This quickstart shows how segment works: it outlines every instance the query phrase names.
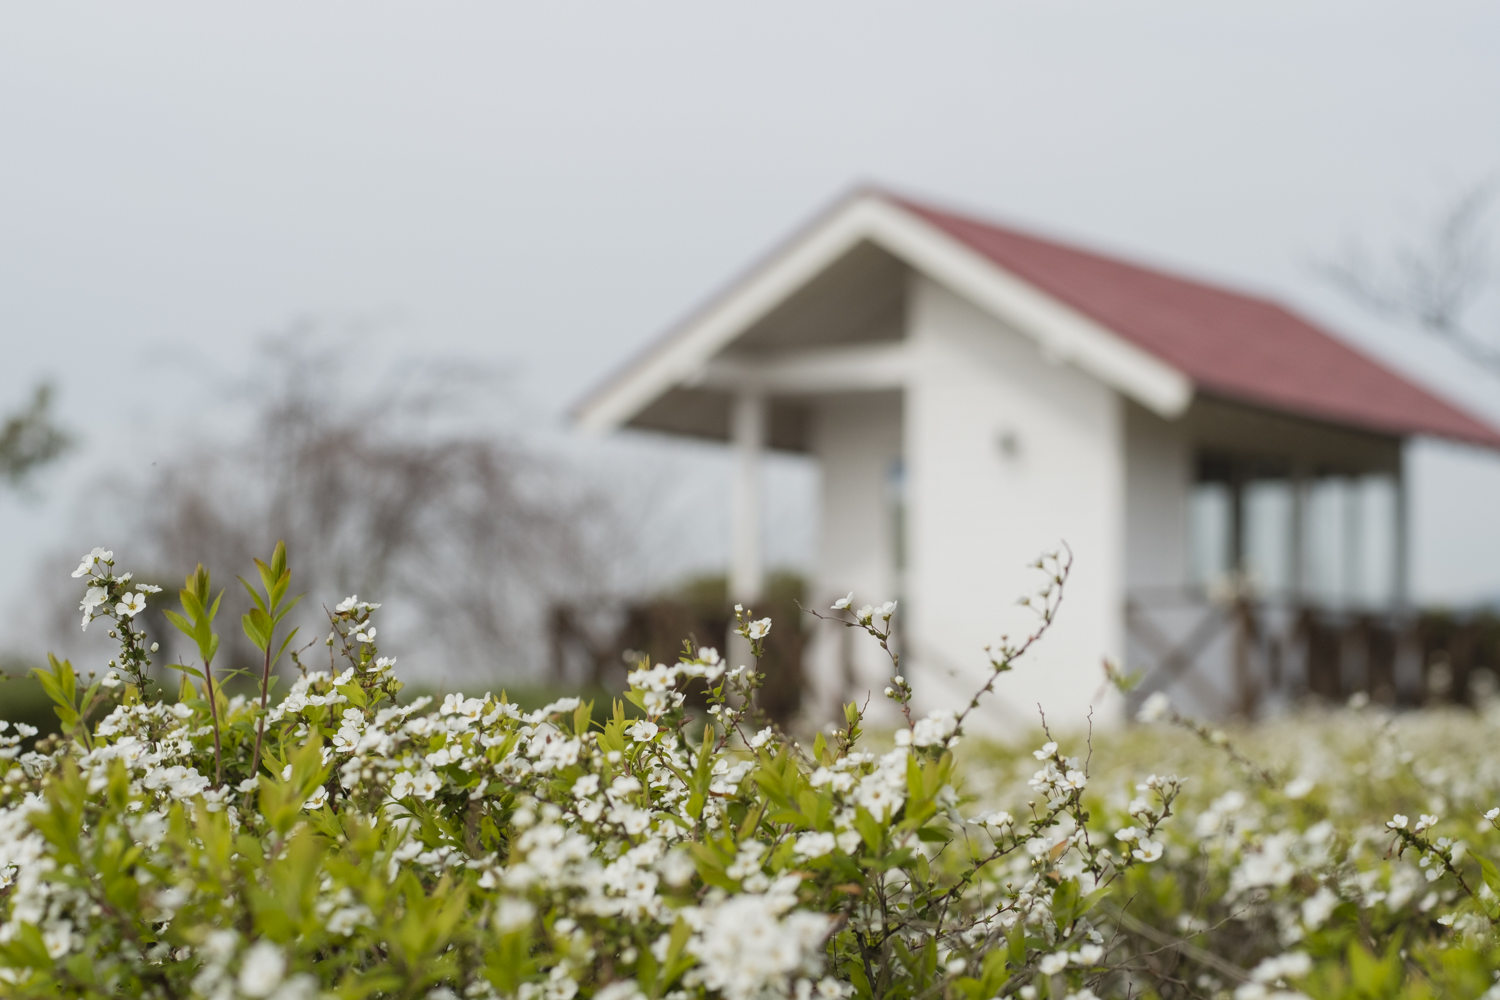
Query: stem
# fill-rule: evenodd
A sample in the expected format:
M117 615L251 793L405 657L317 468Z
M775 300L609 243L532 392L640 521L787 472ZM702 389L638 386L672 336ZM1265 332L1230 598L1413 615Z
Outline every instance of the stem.
M222 756L219 718L217 712L217 705L212 676L210 661L205 660L204 672L214 728L215 761L216 767L215 783L216 787L222 786Z
M257 731L252 764L251 777L258 777L261 756L268 692L269 674L271 666L271 655L269 638L268 636L263 670L259 717L257 723Z

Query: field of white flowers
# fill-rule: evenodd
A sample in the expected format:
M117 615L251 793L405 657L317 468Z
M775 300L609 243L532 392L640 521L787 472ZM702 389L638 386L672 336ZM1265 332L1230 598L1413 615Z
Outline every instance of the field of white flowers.
M156 664L157 643L135 624L151 595L97 549L78 566L85 626L108 628L120 651L93 675L56 660L42 675L65 729L22 753L23 728L4 731L0 765L0 996L286 1000L339 997L679 1000L1177 997L1496 997L1500 775L1491 761L1495 724L1475 714L1389 716L1367 706L1225 734L1180 717L1160 697L1146 701L1145 724L1092 740L1055 741L1044 731L1026 751L960 743L970 711L1016 668L1056 615L1068 566L1042 559L1035 634L990 652L995 673L971 704L915 717L895 652L889 691L907 722L872 750L853 704L841 729L800 744L759 717L755 671L692 648L675 664L641 664L606 725L574 698L528 713L494 695L401 703L393 663L377 653L376 605L351 596L336 607L317 663L293 657L297 677L283 694L270 680L290 640L281 622L295 602L284 549L257 568L254 609L221 636L209 574L189 575L168 618L197 645L193 663ZM256 697L227 696L212 666L221 642L252 642L264 660ZM894 605L856 609L843 600L828 615L888 647ZM755 655L773 623L742 612L739 627ZM146 681L170 666L182 677L174 699ZM708 699L707 712L689 710L689 689Z

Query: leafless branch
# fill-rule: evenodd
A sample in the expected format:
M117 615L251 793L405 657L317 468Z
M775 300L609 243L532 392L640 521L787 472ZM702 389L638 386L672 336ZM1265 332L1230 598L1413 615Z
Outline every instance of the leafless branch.
M141 492L138 538L165 575L201 560L219 574L243 573L279 539L287 541L296 589L313 595L303 606L312 610L352 593L386 603L385 622L421 643L426 663L473 676L521 673L538 646L544 609L559 595L598 585L585 576L595 568L584 526L608 516L601 499L565 466L510 439L449 419L456 402L503 389L452 370L404 370L396 381L347 390L346 355L313 337L311 347L287 337L267 343L266 375L249 392L256 414L251 432L235 440L216 441L163 465ZM320 636L325 628L309 610L304 634Z
M1468 188L1439 211L1418 238L1399 244L1375 260L1364 247L1352 243L1339 255L1317 264L1318 274L1353 301L1374 312L1411 325L1442 340L1488 370L1500 375L1500 342L1475 330L1474 308L1480 299L1497 285L1497 265L1488 229L1497 186L1492 180Z

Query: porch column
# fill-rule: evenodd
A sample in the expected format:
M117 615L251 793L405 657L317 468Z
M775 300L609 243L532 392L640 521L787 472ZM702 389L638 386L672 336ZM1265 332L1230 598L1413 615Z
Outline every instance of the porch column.
M1394 500L1392 604L1400 612L1404 613L1410 610L1410 548L1409 495L1407 471L1406 447L1403 441L1398 465L1394 478Z
M742 388L735 393L731 404L730 431L735 463L731 496L731 529L728 586L730 599L741 604L759 600L763 589L764 575L762 547L762 457L766 436L766 401L763 393Z
M1403 442L1394 481L1395 490L1393 574L1391 599L1395 632L1397 638L1393 670L1397 704L1420 705L1426 696L1424 662L1425 656L1418 615L1412 604L1410 585L1410 519L1408 475L1409 467L1405 442Z

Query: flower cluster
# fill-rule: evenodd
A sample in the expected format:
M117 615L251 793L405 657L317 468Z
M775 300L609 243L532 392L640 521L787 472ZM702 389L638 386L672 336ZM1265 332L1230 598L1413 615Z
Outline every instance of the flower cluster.
M703 646L671 664L640 662L604 724L576 697L528 711L494 694L402 701L394 661L378 653L377 604L351 597L334 605L323 665L294 650L295 679L278 698L270 695L278 626L288 607L286 554L279 545L243 625L267 663L259 697L227 693L214 671L218 601L202 566L189 576L170 621L198 644L200 663L183 663L175 698L147 681L157 646L134 624L154 588L134 583L101 548L83 558L85 623L107 616L121 652L91 684L63 660L39 673L64 723L63 737L22 756L17 735L0 738L0 757L11 762L0 791L0 993L16 995L212 997L216 1000L304 1000L364 983L361 994L546 1000L723 997L729 1000L869 996L900 980L973 982L997 936L1025 927L1017 975L1063 946L1093 956L1099 931L1085 919L1059 930L1046 920L1058 895L1096 888L1113 875L1095 851L1085 862L1082 799L1067 795L1029 819L965 821L953 773L963 716L941 709L911 721L883 753L858 749L862 716L853 704L831 744L820 733L807 750L765 720L754 702L759 673ZM893 654L893 685L910 695L891 644L894 602L852 613L849 620ZM737 628L756 658L773 623L736 607ZM941 964L919 974L909 965L922 948L937 949ZM689 708L690 686L707 711Z
M846 706L842 727L801 743L766 720L755 703L759 672L706 647L687 649L675 664L637 662L624 697L599 717L577 697L528 709L495 694L404 700L395 662L378 651L377 604L351 597L335 605L321 655L293 652L294 680L273 698L271 680L290 570L281 549L260 571L266 589L242 624L267 664L259 692L228 694L214 676L216 602L202 567L189 577L171 621L199 644L200 662L182 663L175 698L146 683L154 647L135 623L143 593L102 549L84 558L89 615L110 617L121 652L91 684L63 660L40 672L65 728L24 755L17 735L0 735L0 996L313 1000L322 996L492 1000L833 1000L1179 996L1393 995L1347 978L1349 963L1443 995L1474 996L1491 988L1499 875L1443 818L1483 794L1500 801L1500 780L1420 768L1385 725L1364 760L1411 814L1335 825L1360 810L1336 796L1310 748L1300 776L1284 783L1227 739L1155 702L1152 713L1195 741L1165 775L1133 776L1129 747L1098 756L1044 731L1028 755L964 742L966 781L955 757L971 708L1043 633L1057 611L1068 562L1044 559L1036 633L991 651L996 670L965 709L913 714L890 604L852 611L853 595L834 606L835 621L865 633L891 657L890 693L906 717L891 738L871 747L859 706ZM773 623L737 607L736 627L755 658ZM1484 830L1500 835L1500 807L1484 806Z

